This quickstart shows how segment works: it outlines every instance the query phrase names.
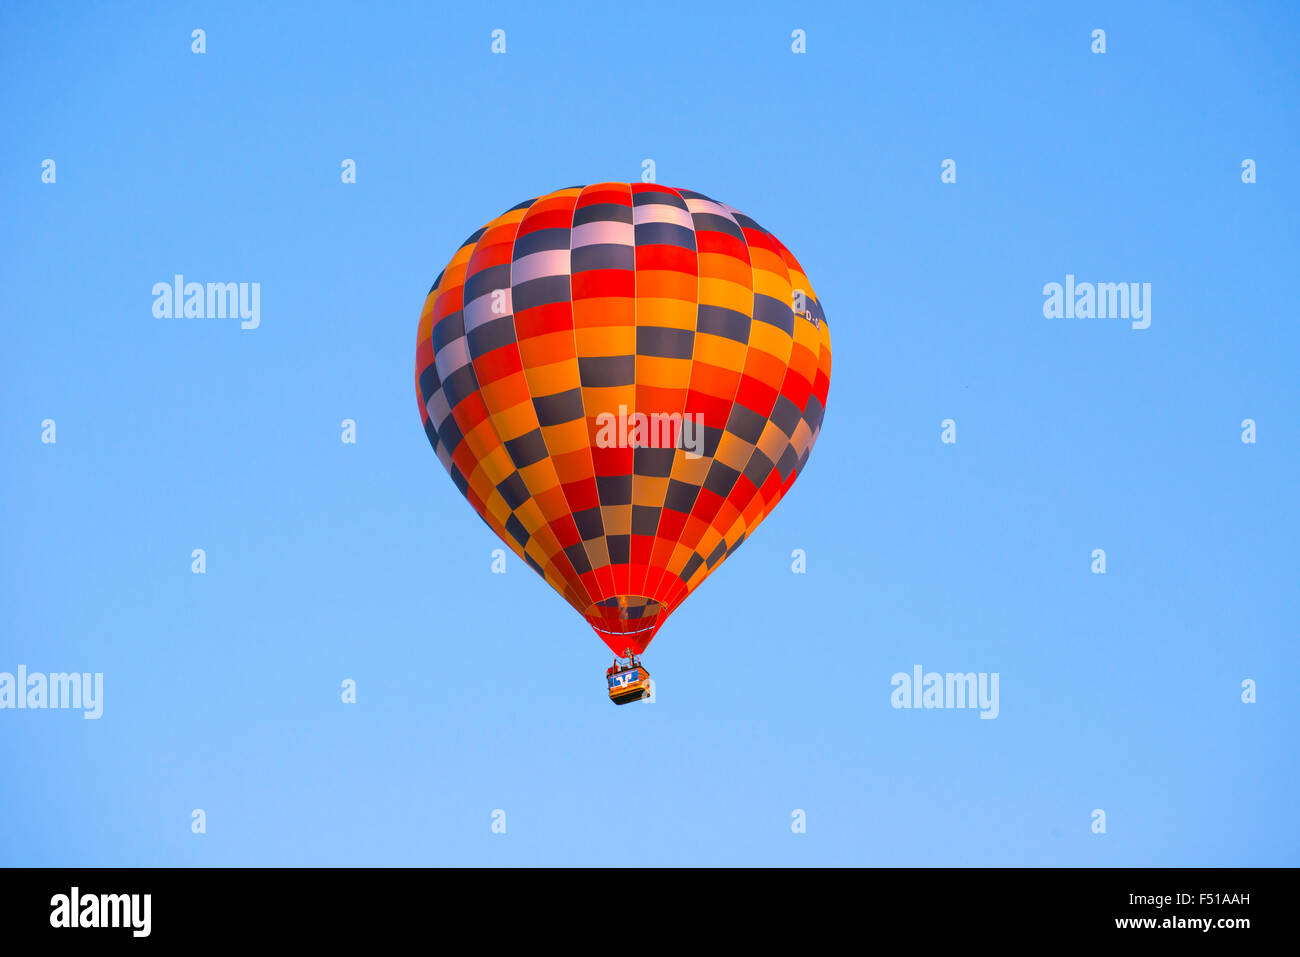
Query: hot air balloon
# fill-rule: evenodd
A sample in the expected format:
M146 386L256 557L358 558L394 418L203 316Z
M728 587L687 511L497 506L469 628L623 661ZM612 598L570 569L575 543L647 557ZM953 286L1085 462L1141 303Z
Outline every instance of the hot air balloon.
M577 611L616 655L608 674L610 698L618 703L643 697L650 677L638 659L672 612L761 524L802 472L820 432L832 370L830 338L822 307L797 260L777 238L743 213L697 192L649 183L606 183L562 189L518 204L469 235L434 282L419 318L416 355L416 391L426 435L453 482L491 529Z

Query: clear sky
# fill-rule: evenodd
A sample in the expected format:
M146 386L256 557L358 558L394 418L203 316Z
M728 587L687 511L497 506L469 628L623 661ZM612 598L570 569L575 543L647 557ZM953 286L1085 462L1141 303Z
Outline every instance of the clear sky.
M0 710L0 865L509 864L1300 865L1297 345L1300 22L1294 4L599 4L314 4L289 14L260 3L104 5L17 2L0 9L3 339L0 345L0 672L102 672L103 717L53 710ZM608 652L578 615L516 558L492 575L493 537L440 468L421 429L413 380L417 318L429 285L466 235L518 201L571 184L638 179L651 158L660 183L704 192L751 215L796 253L825 306L835 353L827 416L809 467L770 519L673 616L646 653L658 700L615 709L603 689ZM155 318L151 288L179 273L194 281L260 283L260 321ZM894 709L892 675L923 670L999 674L999 712ZM1044 284L1077 281L1151 283L1151 323L1044 317ZM341 442L341 420L356 421L356 444Z

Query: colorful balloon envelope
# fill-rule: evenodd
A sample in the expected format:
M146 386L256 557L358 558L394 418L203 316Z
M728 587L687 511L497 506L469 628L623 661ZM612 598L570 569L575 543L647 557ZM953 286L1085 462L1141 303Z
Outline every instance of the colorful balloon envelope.
M831 341L820 303L797 260L777 238L734 208L692 191L642 183L607 183L562 189L519 204L477 230L457 250L427 295L419 323L416 357L417 393L426 434L456 486L495 533L579 612L616 655L641 654L670 614L761 524L801 474L820 432L831 374Z

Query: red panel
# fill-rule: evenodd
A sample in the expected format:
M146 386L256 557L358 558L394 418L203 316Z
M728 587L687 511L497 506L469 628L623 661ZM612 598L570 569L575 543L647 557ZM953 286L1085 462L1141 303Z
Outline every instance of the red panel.
M748 247L738 239L726 233L708 230L697 230L696 235L697 250L700 254L709 253L723 254L731 256L743 262L749 263Z
M613 297L620 298L633 298L635 287L635 272L631 270L597 269L571 274L572 299L603 298Z
M565 548L578 544L581 540L575 523L571 515L566 514L558 517L548 523L561 547Z
M495 382L514 373L522 373L523 368L518 349L514 342L484 354L473 361L474 370L481 386Z
M687 514L665 507L661 513L657 534L659 538L668 540L674 543L680 541L688 516Z
M636 269L641 270L672 270L697 276L697 257L694 250L672 245L651 244L637 246L635 255Z
M570 229L572 218L572 206L566 206L558 208L534 211L530 209L518 229L516 236L526 235L540 230L552 228Z
M557 303L533 307L515 313L515 326L517 338L522 341L536 336L572 330L574 326L570 302L566 301Z
M705 425L713 428L724 429L729 417L732 405L729 398L723 398L702 392L693 388L688 391L686 406L686 412L693 414L699 413L703 415ZM724 373L718 370L721 374L730 376L733 383L737 377L732 373Z
M575 513L599 506L598 490L594 479L587 478L576 482L563 484L563 489L567 500Z
M591 451L596 477L607 477L631 475L633 471L635 450L631 448L601 448L593 444Z
M736 395L736 401L765 418L769 417L774 407L778 393L776 389L750 376L742 376Z

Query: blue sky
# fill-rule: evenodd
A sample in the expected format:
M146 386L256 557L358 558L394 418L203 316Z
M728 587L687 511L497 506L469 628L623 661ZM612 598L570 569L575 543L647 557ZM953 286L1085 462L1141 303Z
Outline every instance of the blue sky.
M1297 508L1297 17L1292 4L703 5L314 4L310 15L228 3L120 7L13 3L0 11L5 309L0 378L0 670L103 672L105 714L0 710L0 865L474 864L1293 865L1300 863ZM662 183L701 191L742 209L780 237L801 260L827 311L835 358L826 422L806 473L762 528L672 616L647 653L658 701L616 709L604 697L605 646L521 561L491 575L492 536L439 467L420 426L412 378L417 317L429 285L466 234L520 200L574 183L638 179L648 157ZM1000 675L1000 714L891 708L891 675L917 666ZM193 280L261 283L261 324L153 317L151 287L179 273ZM1152 283L1152 323L1043 317L1043 285L1070 274L1082 281ZM339 441L342 419L358 423L355 446ZM340 703L343 679L357 681L357 704ZM791 30L806 30L807 54L791 53ZM194 548L206 549L207 574L190 573ZM1094 548L1106 549L1106 575L1090 572ZM806 550L807 574L791 573L792 550ZM488 49L495 28L506 30L506 55ZM207 833L190 833L193 809L206 811ZM1106 30L1106 54L1089 52L1095 28ZM191 53L193 29L206 30L206 54Z

